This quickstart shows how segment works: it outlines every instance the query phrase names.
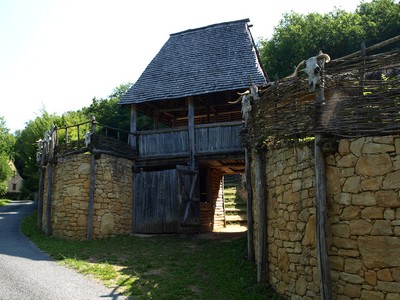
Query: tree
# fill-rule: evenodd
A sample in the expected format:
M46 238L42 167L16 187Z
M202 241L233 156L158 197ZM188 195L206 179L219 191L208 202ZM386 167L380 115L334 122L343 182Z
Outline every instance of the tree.
M91 105L87 108L82 109L88 117L95 116L97 121L98 122L103 125L128 131L130 130L130 110L125 106L119 105L118 103L122 97L129 89L133 85L130 83L126 83L119 86L115 88L109 97L105 99L98 99L94 98ZM147 117L142 114L138 114L138 129L140 130L151 129L153 125L151 119Z
M8 182L12 175L12 171L9 165L9 162L12 157L13 151L12 151L15 141L14 137L9 133L9 129L7 128L3 117L0 117L0 195L3 195L7 193Z
M393 0L374 0L369 3L362 2L354 13L347 12L343 10L337 9L332 12L325 14L312 13L304 15L292 12L286 14L275 29L272 38L268 40L261 40L259 44L260 56L264 66L272 81L276 77L281 78L292 73L296 65L301 61L315 55L321 50L333 58L337 58L359 50L362 40L368 46L397 35L400 31L400 5Z
M56 124L60 117L54 114L50 114L43 108L41 111L42 115L37 117L33 120L29 121L26 126L22 131L17 132L15 147L15 163L18 170L24 180L21 192L21 198L32 198L34 192L38 190L39 175L38 166L36 159L37 146L37 142L39 139L43 139L45 132L50 129L53 124Z

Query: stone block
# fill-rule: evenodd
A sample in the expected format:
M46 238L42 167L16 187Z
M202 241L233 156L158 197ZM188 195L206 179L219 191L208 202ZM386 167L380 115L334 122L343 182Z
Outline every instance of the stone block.
M386 209L384 212L384 216L385 220L394 220L395 218L395 210L391 209Z
M365 220L359 219L361 220L351 220L349 223L350 233L353 235L364 235L369 234L372 228L372 224L369 222Z
M358 241L359 249L361 253L363 260L365 266L370 269L379 268L400 267L400 257L399 253L400 245L400 239L396 237L388 236L366 236L364 237L359 237L357 241Z
M361 212L361 218L366 219L383 219L384 209L383 207L365 207Z
M300 296L304 296L306 294L307 288L307 283L308 283L305 277L304 276L300 276L296 282L296 293Z
M400 207L400 199L398 194L392 190L388 190L386 191L377 191L375 195L376 196L377 204L378 206L385 207Z
M393 234L390 221L388 220L376 220L372 226L371 235L381 235L379 236L391 235Z
M390 282L394 280L393 279L390 269L386 268L385 269L379 270L377 272L377 279L379 280L386 281Z
M396 154L400 154L400 138L396 138L395 140L395 144Z
M366 206L371 206L376 205L376 197L374 193L372 192L362 192L364 193L354 194L352 196L352 203L353 205Z
M360 157L361 153L362 153L362 149L364 145L365 139L364 137L357 139L354 141L350 143L350 150L355 156Z
M342 190L343 192L352 193L357 193L360 191L360 187L361 177L359 176L351 176L353 177L348 177L345 181Z
M344 270L346 273L355 274L359 274L362 268L362 263L360 259L356 259L348 258L344 260Z
M341 272L343 273L340 273L340 279L341 279L346 282L354 284L358 284L359 285L363 283L364 282L364 278L360 276L355 274L350 274L345 272Z
M371 291L363 290L361 293L361 299L364 300L384 300L385 298L385 294L381 292Z
M344 258L341 256L329 256L329 264L331 269L339 271L344 271Z
M361 209L359 207L355 206L349 206L345 207L339 217L342 220L352 220L357 218L358 219Z
M343 156L347 155L351 153L350 150L350 144L348 139L341 139L339 142L338 151L341 156Z
M338 193L341 191L340 178L341 178L340 169L335 167L329 166L327 166L326 171L327 189L327 193L333 195Z
M340 223L339 224L335 224L331 226L331 231L333 236L344 238L348 238L350 236L350 232L349 225Z
M352 194L348 193L339 193L334 196L334 201L339 204L348 205L350 205L351 204Z
M400 300L400 292L395 292L397 293L387 293L386 296L385 300Z
M358 159L355 170L356 170L356 174L373 177L373 176L377 176L384 175L388 173L393 171L393 166L389 154L377 154L375 155L370 155L362 156Z
M357 241L351 239L345 238L333 237L332 240L334 246L340 249L357 249L358 247ZM351 228L350 226L350 230L351 232Z
M393 279L398 282L400 282L400 267L395 267L397 268L393 268L392 273Z
M366 154L373 154L388 153L395 152L395 148L394 145L390 144L372 143L365 143L363 148L362 152Z
M365 275L364 273L366 283L372 286L375 286L377 283L377 275L375 271L371 270L367 271L366 270Z
M377 289L385 292L394 293L400 293L400 283L396 282L392 282L378 281L377 285Z
M361 286L357 284L346 284L345 288L344 289L344 294L352 298L359 298L361 295Z
M383 177L384 176L376 176L378 177L367 178L362 180L361 183L361 189L364 191L376 191L380 189L382 185Z
M310 246L315 247L316 231L316 217L315 215L311 215L307 223L303 240L302 241L302 245L306 246Z
M337 165L339 168L345 168L354 167L358 159L355 155L351 154L347 154L349 155L344 156L338 160Z
M386 176L383 181L383 189L400 189L400 170L394 172L392 172L386 175Z

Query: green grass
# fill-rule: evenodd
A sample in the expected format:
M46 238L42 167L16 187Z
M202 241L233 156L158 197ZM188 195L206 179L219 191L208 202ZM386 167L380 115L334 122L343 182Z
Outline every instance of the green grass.
M66 241L46 236L35 226L36 214L32 214L24 220L22 230L37 246L64 265L101 280L107 286L112 287L119 286L119 290L135 299L279 299L267 285L256 284L256 272L254 264L246 260L246 237L231 239L207 239L201 238L197 235L155 235L147 237L125 236L105 240L87 241Z
M10 202L12 201L8 199L0 199L0 207L4 206Z

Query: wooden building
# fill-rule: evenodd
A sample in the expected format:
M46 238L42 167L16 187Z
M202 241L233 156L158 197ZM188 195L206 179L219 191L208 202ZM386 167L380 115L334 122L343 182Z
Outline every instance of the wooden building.
M131 132L130 145L135 149L137 154L134 164L134 184L133 231L143 233L194 232L212 230L214 226L214 215L223 174L244 173L245 148L241 136L242 124L241 103L233 104L228 103L238 99L238 93L248 89L251 84L262 85L266 83L266 74L263 70L250 30L249 20L245 19L229 22L221 23L171 34L168 40L150 63L137 81L118 104L131 106ZM137 130L137 115L140 112L154 119L154 130L144 131Z

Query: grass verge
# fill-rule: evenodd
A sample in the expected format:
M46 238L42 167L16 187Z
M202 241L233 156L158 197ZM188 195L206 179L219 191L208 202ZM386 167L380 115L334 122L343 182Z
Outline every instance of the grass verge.
M12 201L8 199L0 199L0 207L4 206L10 202Z
M47 236L36 227L36 213L24 219L22 229L25 235L33 241L36 245L62 264L100 280L107 286L116 287L126 295L132 296L133 299L279 299L267 285L257 284L255 266L246 259L246 240L244 236L232 239L206 239L196 235L155 235L147 237L129 236L118 237L106 240L86 241L67 241Z

